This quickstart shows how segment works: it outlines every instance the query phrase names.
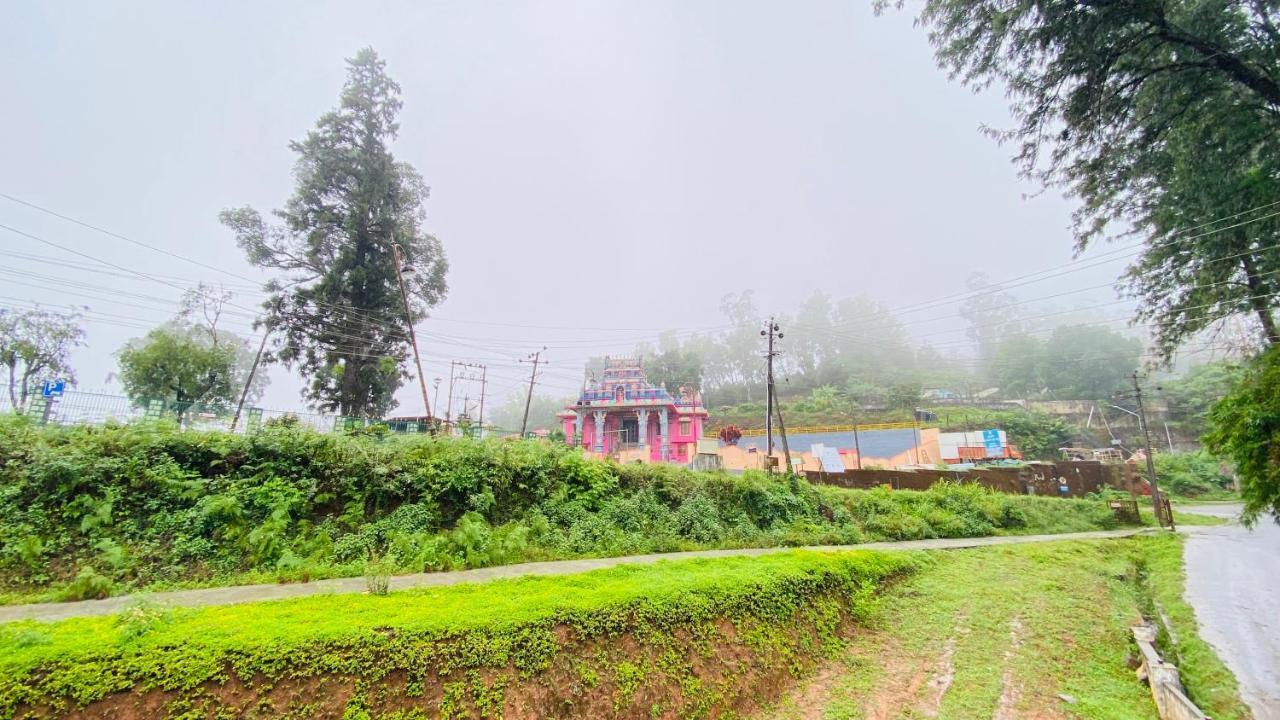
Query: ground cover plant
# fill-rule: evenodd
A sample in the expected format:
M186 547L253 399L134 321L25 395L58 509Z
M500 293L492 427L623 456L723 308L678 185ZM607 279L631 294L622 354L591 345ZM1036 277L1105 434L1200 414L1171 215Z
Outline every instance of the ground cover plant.
M525 561L711 548L786 546L1110 528L1116 523L1103 502L997 494L973 485L942 484L926 492L839 489L761 473L701 473L669 466L623 465L586 459L580 452L555 443L392 436L371 432L327 434L285 425L242 436L159 424L95 427L40 427L24 418L0 416L0 588L7 602L101 597L133 590L471 568Z
M60 717L88 705L78 717L196 717L236 715L246 708L270 717L537 717L610 714L631 717L705 716L713 710L742 709L824 656L835 653L848 629L873 609L881 585L925 563L921 554L860 551L794 551L762 557L669 561L556 577L535 577L377 595L340 595L200 609L169 609L141 606L118 616L80 618L49 624L26 622L0 625L0 717Z
M1148 688L1137 680L1129 664L1134 651L1129 628L1143 617L1159 618L1158 601L1173 627L1161 652L1179 667L1188 693L1213 718L1240 719L1251 717L1237 695L1235 678L1197 634L1194 616L1182 599L1181 537L1170 532L1157 535L1099 541L1070 541L1003 546L948 552L885 592L867 622L870 630L855 634L841 654L816 672L814 681L802 683L761 720L793 720L816 717L832 720L878 717L1071 718L1126 720L1159 718Z

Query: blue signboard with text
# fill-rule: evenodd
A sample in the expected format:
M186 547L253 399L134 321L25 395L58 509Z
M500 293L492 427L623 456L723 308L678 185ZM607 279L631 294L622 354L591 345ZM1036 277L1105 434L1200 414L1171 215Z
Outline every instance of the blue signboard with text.
M996 429L988 429L982 431L983 441L987 457L1001 457L1005 456L1003 443L1000 436L1000 431Z
M63 395L65 390L66 380L46 380L42 385L42 396L47 398L54 397L59 397Z

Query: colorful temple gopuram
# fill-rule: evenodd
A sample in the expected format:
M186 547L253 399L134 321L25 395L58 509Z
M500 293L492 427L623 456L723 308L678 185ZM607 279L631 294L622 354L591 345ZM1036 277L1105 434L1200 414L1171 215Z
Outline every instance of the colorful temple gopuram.
M595 455L613 457L621 461L633 461L688 463L694 458L698 440L702 438L707 411L702 405L701 396L691 387L681 386L674 396L665 389L647 382L639 357L620 358L606 358L602 376L586 386L576 402L559 414L567 441Z

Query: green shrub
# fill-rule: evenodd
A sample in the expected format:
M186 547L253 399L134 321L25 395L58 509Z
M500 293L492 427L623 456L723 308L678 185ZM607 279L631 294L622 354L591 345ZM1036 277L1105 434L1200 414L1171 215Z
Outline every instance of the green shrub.
M942 484L926 492L839 489L760 472L706 473L669 465L622 465L586 458L579 450L552 443L384 435L376 432L323 434L291 423L278 423L251 435L181 429L169 422L92 427L37 427L28 419L0 415L0 587L13 597L43 592L74 599L175 583L219 584L359 575L367 559L377 555L399 572L469 568L540 559L661 552L710 547L777 546L983 535L997 532L1095 529L1115 524L1104 504L1000 495L973 485Z
M369 594L378 596L387 595L389 591L390 577L394 571L394 566L379 556L372 556L364 563L364 576L366 580L366 586Z
M93 599L102 599L110 596L114 588L114 584L111 579L100 574L92 566L83 566L77 573L73 581L60 592L59 599L66 601L75 601Z
M1220 464L1211 454L1201 451L1170 454L1157 454L1154 459L1161 490L1173 494L1188 497L1219 497L1228 493L1233 484L1230 478L1223 474Z

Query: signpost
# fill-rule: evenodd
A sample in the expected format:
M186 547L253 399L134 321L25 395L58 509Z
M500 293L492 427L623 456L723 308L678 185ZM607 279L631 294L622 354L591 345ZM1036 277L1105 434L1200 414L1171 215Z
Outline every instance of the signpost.
M41 392L42 396L46 398L59 397L63 396L65 389L66 381L62 379L56 380L47 380L43 382Z
M1005 453L1003 444L1000 437L1000 433L998 429L987 429L982 431L983 443L987 457L1004 457Z

